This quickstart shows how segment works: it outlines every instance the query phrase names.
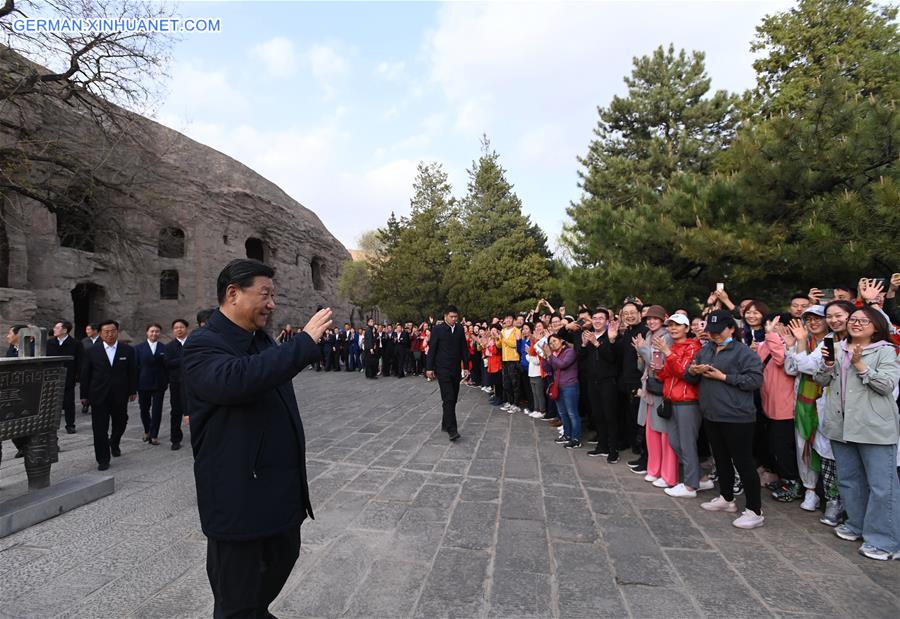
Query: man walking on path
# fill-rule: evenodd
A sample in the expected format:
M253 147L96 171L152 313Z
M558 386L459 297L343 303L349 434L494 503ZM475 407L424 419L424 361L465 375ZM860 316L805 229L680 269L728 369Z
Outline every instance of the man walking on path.
M445 311L444 322L437 325L432 329L426 362L426 374L429 379L437 376L443 405L442 429L448 433L451 442L460 438L457 427L455 408L458 397L460 380L468 376L468 370L461 368L468 367L469 357L463 328L456 325L459 315L457 308L451 305Z
M221 271L216 284L219 306L205 326L193 332L184 345L182 362L183 382L190 422L198 505L202 529L208 540L207 571L214 598L214 617L269 617L268 607L282 589L300 553L300 526L307 516L313 517L307 486L304 432L291 379L320 356L317 342L331 323L331 309L321 309L295 338L279 346L264 330L275 307L274 269L256 260L236 259Z

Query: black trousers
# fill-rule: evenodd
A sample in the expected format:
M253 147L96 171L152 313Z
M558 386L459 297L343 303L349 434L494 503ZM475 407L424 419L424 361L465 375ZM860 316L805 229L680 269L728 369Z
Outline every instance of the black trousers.
M173 444L182 442L183 438L182 426L182 422L184 414L182 386L180 382L171 382L170 387L170 439Z
M98 402L91 401L91 414L95 456L98 463L109 463L111 450L112 447L118 448L122 436L127 425L127 399L121 402L107 397L107 400Z
M483 363L481 354L476 352L471 358L472 369L470 373L472 382L477 386L485 386L483 380L483 376L485 372L485 368Z
M438 375L438 382L441 395L443 412L442 421L442 429L451 434L458 431L455 410L460 387L460 379L456 376Z
M75 386L73 382L72 386L66 385L64 392L63 407L65 423L65 427L75 429Z
M602 450L608 450L607 453L618 453L618 393L615 378L587 381L585 383L592 422L597 432L598 447Z
M207 556L207 572L214 598L214 619L257 618L261 619L269 617L268 607L279 593L290 574L298 558L301 542L299 529L270 537L247 541L228 541L208 539Z
M392 368L394 364L394 350L392 346L390 347L386 347L383 349L382 360L382 367L381 371L383 376L390 376Z
M768 441L769 451L774 459L777 473L781 479L796 481L800 479L796 455L795 422L792 418L784 420L768 420Z
M407 360L408 349L401 347L396 347L394 354L394 362L395 374L399 379L405 376Z
M159 430L161 423L163 405L165 390L155 390L151 391L143 390L139 390L138 396L141 420L145 433L149 434L150 438L158 438Z
M378 355L370 353L365 353L364 357L365 375L368 378L375 378L377 374L378 370Z
M746 508L758 514L761 513L761 494L759 478L754 462L753 454L754 422L746 423L733 423L704 420L703 424L712 449L718 476L719 491L722 497L729 501L733 500L734 468L736 468L741 479L746 497Z
M518 361L503 361L502 370L503 386L503 390L506 397L506 402L513 405L518 406L520 394L520 365Z

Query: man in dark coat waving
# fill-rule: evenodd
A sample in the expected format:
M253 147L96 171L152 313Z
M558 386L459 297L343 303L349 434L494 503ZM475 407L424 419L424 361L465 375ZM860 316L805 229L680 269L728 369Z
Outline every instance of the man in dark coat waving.
M447 307L444 316L444 321L433 328L428 344L429 348L426 360L426 374L429 379L437 376L443 405L442 429L449 434L450 442L461 438L458 432L455 410L461 379L468 375L469 356L463 327L457 325L459 314L457 308L451 305Z
M331 309L318 311L298 336L280 346L264 331L275 306L274 269L258 261L240 258L227 264L216 281L219 306L204 327L193 332L185 343L182 361L183 384L190 423L200 521L208 540L207 571L215 600L214 617L269 617L268 606L275 599L289 575L299 554L301 522L313 515L308 493L305 460L305 437L292 384L293 377L319 357L317 342L331 322Z

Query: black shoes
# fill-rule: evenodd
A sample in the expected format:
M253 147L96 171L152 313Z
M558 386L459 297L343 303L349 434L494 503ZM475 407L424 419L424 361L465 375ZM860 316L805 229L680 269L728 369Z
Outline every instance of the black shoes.
M69 434L75 434L76 432L76 431L75 427L71 426L67 427L66 428L66 432Z
M566 443L564 447L567 449L574 449L581 448L583 443L579 440L572 439Z
M640 474L646 473L646 469L647 465L646 461L641 457L636 459L628 462L627 464L633 473Z
M619 457L618 452L611 452L607 457L607 463L610 464L614 464L618 462L619 461Z
M588 452L587 451L587 455L593 457L607 457L609 453L607 453L598 446L598 447Z
M449 433L449 439L452 443L460 438L460 434L456 431L453 431Z
M110 463L108 462L100 462L97 467L99 471L104 471L109 469L110 467Z
M176 451L181 449L181 444L180 442L176 442L171 445L171 449L172 451Z
M113 457L120 457L121 455L121 451L119 447L117 446L111 446L111 453Z

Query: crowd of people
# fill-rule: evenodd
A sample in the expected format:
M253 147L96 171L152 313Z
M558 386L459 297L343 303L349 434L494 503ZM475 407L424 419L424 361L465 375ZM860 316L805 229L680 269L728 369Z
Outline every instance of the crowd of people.
M861 279L857 286L838 286L795 294L783 312L774 310L762 299L733 300L721 284L711 293L701 313L665 308L630 296L617 308L580 306L573 315L542 300L528 313L509 312L486 321L461 320L468 350L460 382L484 390L491 405L508 414L523 414L557 428L555 443L573 451L592 444L585 454L616 465L626 449L636 456L626 463L631 471L670 496L686 500L708 493L700 508L737 515L733 526L749 530L763 525L762 493L810 512L822 512L818 519L844 540L863 540L859 553L873 559L900 559L900 418L898 414L900 315L895 300L900 273L889 280ZM365 371L368 378L423 375L434 319L419 323L368 325L365 329L337 328L319 340L321 355L315 369ZM744 495L744 510L739 510L735 497Z

